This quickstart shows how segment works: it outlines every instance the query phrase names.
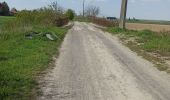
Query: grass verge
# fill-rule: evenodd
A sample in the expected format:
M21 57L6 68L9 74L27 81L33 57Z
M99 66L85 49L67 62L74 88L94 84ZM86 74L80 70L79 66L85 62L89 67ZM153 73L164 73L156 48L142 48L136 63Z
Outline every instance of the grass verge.
M168 32L157 33L149 30L136 31L130 30L123 30L119 28L108 28L107 31L111 33L116 35L117 34L123 42L126 45L131 48L131 50L135 51L136 52L141 56L142 56L150 61L151 61L156 64L156 66L159 70L168 72L169 68L169 64L168 66L165 62L166 60L170 60L170 33Z
M35 79L35 76L41 71L47 68L48 65L51 60L53 55L58 53L58 48L62 41L67 31L67 29L55 27L53 26L46 27L40 26L29 26L20 28L19 26L19 29L15 31L12 31L4 33L0 33L1 34L5 34L9 37L7 38L0 38L0 99L3 100L10 100L15 98L16 99L20 100L30 99L30 100L34 99L32 90L34 89L37 83ZM25 38L25 32L29 32L27 31L46 32L52 32L56 34L60 39L53 41L48 40L46 37L40 36L34 37L33 39L29 39Z

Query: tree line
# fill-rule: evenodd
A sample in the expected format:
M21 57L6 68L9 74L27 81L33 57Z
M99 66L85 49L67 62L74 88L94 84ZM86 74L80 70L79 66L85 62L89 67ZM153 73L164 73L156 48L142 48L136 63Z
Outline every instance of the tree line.
M18 12L17 11L15 8L12 8L11 11L7 3L6 2L2 2L2 4L0 1L0 16L8 16L13 15Z

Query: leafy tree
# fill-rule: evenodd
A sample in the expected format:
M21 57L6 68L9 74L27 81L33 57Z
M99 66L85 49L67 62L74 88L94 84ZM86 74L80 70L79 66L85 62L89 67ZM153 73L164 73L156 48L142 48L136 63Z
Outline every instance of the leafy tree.
M66 16L70 19L68 20L73 20L75 15L74 11L70 9L69 8L66 12Z
M0 15L5 15L3 16L8 15L10 14L8 13L10 13L8 4L5 2L4 2L0 4Z

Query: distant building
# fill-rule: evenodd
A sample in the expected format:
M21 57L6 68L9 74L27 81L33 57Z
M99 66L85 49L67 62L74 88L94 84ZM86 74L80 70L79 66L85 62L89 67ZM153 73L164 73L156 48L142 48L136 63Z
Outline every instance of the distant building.
M118 19L115 17L108 17L105 19L112 21L114 21Z
M10 15L14 15L18 13L17 9L16 8L12 8L10 12Z

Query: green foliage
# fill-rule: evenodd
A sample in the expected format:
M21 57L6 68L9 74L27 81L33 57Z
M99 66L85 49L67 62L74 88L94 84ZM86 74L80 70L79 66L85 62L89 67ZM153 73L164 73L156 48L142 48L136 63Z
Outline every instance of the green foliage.
M68 9L65 14L66 14L66 16L70 19L68 20L73 20L75 15L74 11L70 9Z
M0 15L1 15L5 16L10 14L9 7L7 3L5 2L1 3L0 3L2 7L0 7Z
M113 28L111 27L110 27L106 29L108 30L106 31L110 32L115 33L115 34L124 32L126 31L118 27Z

